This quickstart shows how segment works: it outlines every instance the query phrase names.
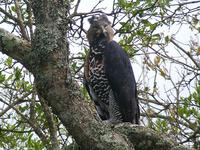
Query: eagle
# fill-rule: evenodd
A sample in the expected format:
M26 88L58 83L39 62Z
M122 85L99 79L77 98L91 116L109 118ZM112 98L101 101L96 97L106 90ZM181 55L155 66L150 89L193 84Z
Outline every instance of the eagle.
M98 116L104 121L114 124L124 122L128 122L136 124L140 124L139 123L140 112L138 102L136 82L132 68L129 58L127 54L117 42L113 40L114 32L111 26L111 22L110 22L105 14L95 15L88 19L90 26L87 32L87 37L90 47L88 54L86 57L84 68L84 84L88 93L90 97L93 101L95 105Z

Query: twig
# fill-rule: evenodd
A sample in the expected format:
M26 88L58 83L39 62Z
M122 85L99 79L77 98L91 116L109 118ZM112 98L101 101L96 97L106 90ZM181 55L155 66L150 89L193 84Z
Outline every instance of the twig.
M18 24L23 38L29 41L29 38L26 32L22 17L22 14L20 9L19 0L15 0L16 13L17 13L18 20Z
M38 123L31 120L26 116L23 114L16 108L8 103L4 101L3 101L6 105L10 106L13 110L15 110L17 114L19 114L22 118L24 120L32 127L35 132L40 138L43 143L46 147L49 147L49 143L48 140L46 136L40 128L38 124L36 124ZM0 99L1 102L3 100L1 99Z
M52 112L51 110L45 101L42 97L39 97L39 98L42 108L44 112L45 117L47 121L50 135L51 142L53 147L59 147L59 145L57 137L57 127L56 127Z
M78 0L75 6L73 14L76 14L80 3L80 0Z
M196 66L199 70L200 68L200 64L198 64L190 53L186 51L179 45L175 42L173 38L171 38L170 41L171 42L184 53L189 57Z
M28 133L33 132L33 130L29 130L25 131L27 130L23 131L25 130L22 131L9 129L5 129L0 127L0 131L6 132L19 133Z
M2 8L0 6L0 12L2 13L7 17L12 20L16 22L18 22L18 19L16 18L12 15L6 11Z

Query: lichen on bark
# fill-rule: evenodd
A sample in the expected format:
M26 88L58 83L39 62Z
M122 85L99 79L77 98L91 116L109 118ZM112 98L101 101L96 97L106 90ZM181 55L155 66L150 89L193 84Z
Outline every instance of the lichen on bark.
M28 42L14 36L0 29L0 51L17 60L29 69L33 73L37 87L38 94L45 99L54 112L60 119L63 124L82 149L99 150L109 149L110 150L125 150L134 149L139 150L146 149L163 150L183 148L184 147L173 147L178 144L168 139L164 136L159 136L156 132L144 127L134 125L127 123L120 124L116 126L109 125L101 122L94 111L92 111L91 107L84 99L75 80L71 79L70 76L68 57L69 51L68 43L66 39L67 25L67 17L65 13L68 11L68 6L62 4L60 0L32 0L32 5L35 19L36 27L35 33L32 45ZM14 40L13 46L8 44Z

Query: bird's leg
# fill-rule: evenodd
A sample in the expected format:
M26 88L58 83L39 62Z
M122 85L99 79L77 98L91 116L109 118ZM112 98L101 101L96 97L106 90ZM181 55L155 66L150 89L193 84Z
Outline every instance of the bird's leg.
M120 111L119 108L118 104L117 103L112 90L110 90L109 95L109 113L110 117L109 120L106 121L112 124L115 124L123 122L122 116Z
M88 85L88 86L90 93L91 96L93 101L96 102L98 101L97 97L92 87L90 86L92 85Z

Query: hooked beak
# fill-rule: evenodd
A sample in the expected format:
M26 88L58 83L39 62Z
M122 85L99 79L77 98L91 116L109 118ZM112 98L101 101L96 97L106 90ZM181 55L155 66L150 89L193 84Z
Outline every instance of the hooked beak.
M107 37L107 31L105 26L101 26L102 31L105 37Z

